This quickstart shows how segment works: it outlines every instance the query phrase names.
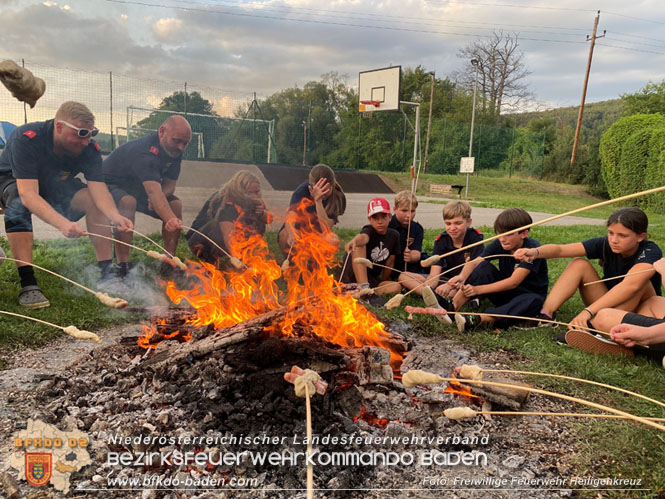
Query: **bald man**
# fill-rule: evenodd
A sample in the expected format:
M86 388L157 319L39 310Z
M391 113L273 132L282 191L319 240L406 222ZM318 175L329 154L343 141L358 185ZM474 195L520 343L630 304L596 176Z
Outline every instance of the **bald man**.
M182 154L192 137L191 127L184 117L177 115L172 115L164 121L157 132L124 144L112 152L103 162L103 170L106 182L121 214L134 222L136 210L155 218L162 220L162 233L165 250L174 255L182 227L182 203L174 194L181 167ZM121 244L116 244L116 255L120 277L125 277L131 268L129 257L129 247ZM133 234L118 232L116 236L121 241L131 243ZM162 271L166 277L170 276L170 265L162 266Z

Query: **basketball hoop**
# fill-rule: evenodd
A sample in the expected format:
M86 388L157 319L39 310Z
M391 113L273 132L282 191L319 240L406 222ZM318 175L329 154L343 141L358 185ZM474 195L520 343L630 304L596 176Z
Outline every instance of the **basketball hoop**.
M364 118L372 118L372 112L380 107L380 101L372 100L364 100L359 102L359 112L361 112Z

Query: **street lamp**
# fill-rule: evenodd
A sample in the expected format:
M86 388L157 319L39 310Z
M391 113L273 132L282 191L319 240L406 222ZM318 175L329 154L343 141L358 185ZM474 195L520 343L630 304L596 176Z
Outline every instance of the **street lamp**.
M472 150L474 130L475 114L476 99L478 79L478 69L479 63L478 59L474 58L470 62L475 68L475 77L473 98L472 111L472 115L470 135L469 151L468 156L470 159L472 156ZM466 186L465 193L465 197L468 197L469 177L470 173L467 173Z

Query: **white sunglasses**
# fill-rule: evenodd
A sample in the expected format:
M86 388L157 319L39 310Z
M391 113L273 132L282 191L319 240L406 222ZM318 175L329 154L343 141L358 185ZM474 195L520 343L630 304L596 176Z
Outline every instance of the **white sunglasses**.
M98 134L99 130L94 127L92 129L80 128L73 125L63 120L59 120L58 122L62 123L72 129L76 130L79 137L81 138L94 137Z

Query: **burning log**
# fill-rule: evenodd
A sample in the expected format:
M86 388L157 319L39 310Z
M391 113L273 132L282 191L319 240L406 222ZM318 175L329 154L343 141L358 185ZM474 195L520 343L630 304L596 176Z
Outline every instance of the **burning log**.
M390 365L391 357L390 351L384 348L369 346L362 347L362 353L356 364L356 372L358 376L360 385L364 385L372 383L381 384L389 384L393 382L393 372Z
M466 388L473 394L491 402L516 410L520 409L524 406L531 392L525 389L531 388L525 384L514 382L507 383L508 380L498 379L492 381L500 382L507 386L483 385L476 385L472 386L464 381L461 377L458 381L461 387ZM511 387L512 383L516 387ZM518 385L522 388L517 388Z

